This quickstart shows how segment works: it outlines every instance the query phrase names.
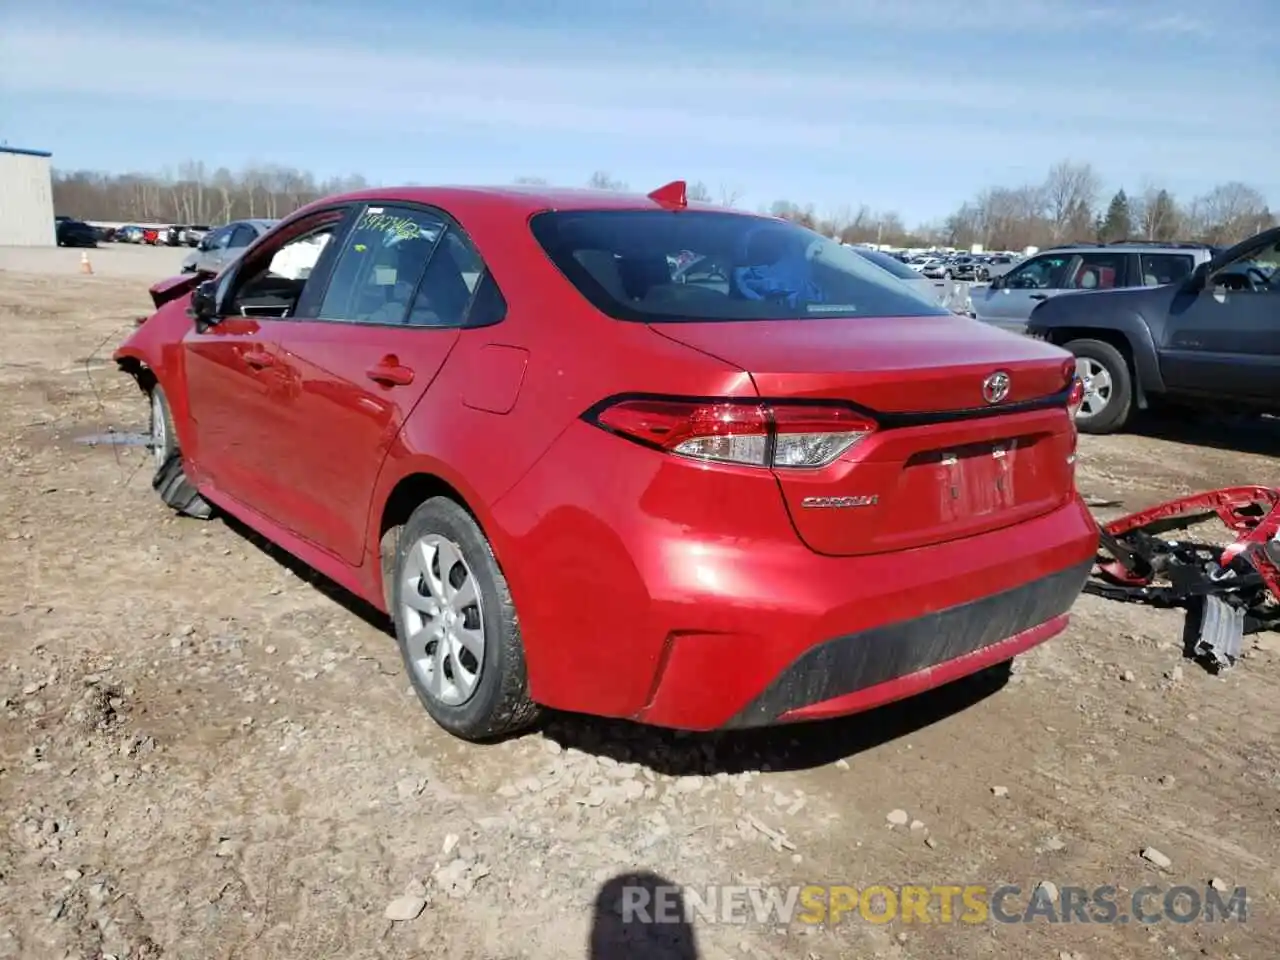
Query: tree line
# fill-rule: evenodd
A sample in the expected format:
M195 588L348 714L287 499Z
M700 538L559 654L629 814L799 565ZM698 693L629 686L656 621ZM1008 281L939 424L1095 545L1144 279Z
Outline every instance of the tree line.
M760 211L788 218L850 243L871 242L903 247L949 246L967 249L977 243L990 251L1086 241L1145 240L1202 242L1224 246L1278 224L1278 219L1259 190L1245 183L1227 182L1185 201L1156 183L1142 183L1132 193L1122 187L1107 199L1100 174L1090 164L1064 161L1054 165L1040 183L986 188L939 222L908 226L898 213L865 205L849 205L819 213L811 206L780 199ZM55 171L52 185L56 212L89 220L153 223L216 224L244 218L279 218L323 196L365 188L369 183L358 175L318 180L306 171L266 164L234 172L224 167L211 170L197 160L160 173L111 174L91 171ZM699 181L689 185L690 199L737 206L742 191L722 184L716 190ZM625 191L628 185L599 170L586 181L590 188ZM546 184L540 177L519 177L516 183Z

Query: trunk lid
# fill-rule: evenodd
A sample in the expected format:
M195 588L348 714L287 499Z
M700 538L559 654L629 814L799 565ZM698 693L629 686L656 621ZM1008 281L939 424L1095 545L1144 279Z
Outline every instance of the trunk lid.
M909 549L1011 526L1054 510L1074 497L1074 458L1076 431L1065 401L1072 365L1070 354L1050 344L1003 332L963 316L662 324L652 326L660 334L743 369L752 376L761 397L849 402L864 409L880 426L827 467L801 470L775 469L780 491L799 536L812 550L829 555L859 555ZM983 381L998 371L1008 375L1008 395L993 404L984 399Z

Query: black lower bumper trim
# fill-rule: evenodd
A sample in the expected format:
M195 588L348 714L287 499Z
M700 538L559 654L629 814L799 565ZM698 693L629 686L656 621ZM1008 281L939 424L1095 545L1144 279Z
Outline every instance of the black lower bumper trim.
M808 650L784 670L759 696L724 725L728 729L769 725L789 711L853 693L972 653L1041 624L1068 611L1076 601L1092 569L1092 560L1010 590L917 618L834 638Z

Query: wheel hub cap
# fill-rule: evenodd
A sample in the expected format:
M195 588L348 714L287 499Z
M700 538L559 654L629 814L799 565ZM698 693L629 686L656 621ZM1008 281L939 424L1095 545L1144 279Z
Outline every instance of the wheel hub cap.
M427 535L414 544L405 561L400 586L400 609L408 658L416 678L431 697L449 706L461 705L473 697L483 669L485 649L483 606L478 584L457 543L437 535Z

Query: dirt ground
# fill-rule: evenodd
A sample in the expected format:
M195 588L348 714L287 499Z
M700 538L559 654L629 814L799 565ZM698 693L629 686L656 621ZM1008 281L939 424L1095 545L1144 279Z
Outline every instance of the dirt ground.
M555 715L542 730L492 747L464 745L435 728L411 696L386 624L229 524L173 518L152 493L145 449L82 439L146 429L145 403L108 356L146 306L146 281L165 275L182 251L95 251L95 276L78 275L79 252L0 253L0 958L44 958L594 958L697 955L704 958L1259 958L1280 957L1280 644L1273 633L1250 639L1247 658L1217 677L1181 656L1182 614L1081 597L1069 632L1022 658L1009 678L968 682L851 720L729 737L682 737L594 719ZM1246 922L1023 923L872 922L852 914L834 926L698 915L688 929L663 924L669 952L647 952L617 915L618 877L646 871L698 893L711 885L1019 884L1018 911L1035 884L1134 889L1220 883L1248 888ZM1199 489L1235 482L1280 483L1280 430L1162 425L1137 436L1083 440L1079 484L1105 516ZM404 896L428 901L417 918L392 923L386 908L417 910ZM1168 856L1164 868L1141 856L1150 847Z

